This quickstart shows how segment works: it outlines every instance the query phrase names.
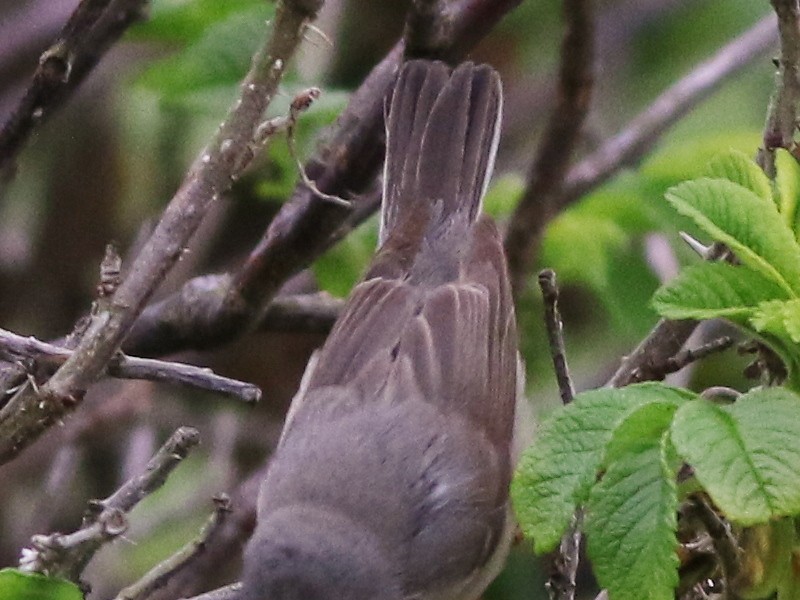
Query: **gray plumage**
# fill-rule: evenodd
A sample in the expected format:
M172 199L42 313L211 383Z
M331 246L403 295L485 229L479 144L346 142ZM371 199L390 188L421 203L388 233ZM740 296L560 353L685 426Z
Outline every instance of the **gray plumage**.
M517 344L514 315L500 237L491 219L480 215L480 205L494 160L502 101L500 80L492 68L465 63L452 72L439 62L411 61L400 70L387 117L387 145L380 247L365 277L355 289L324 347L313 357L292 407L262 489L256 531L245 553L243 598L250 600L390 600L410 598L429 600L467 599L480 594L502 563L511 525L508 510L508 486L511 473L510 452L516 395Z

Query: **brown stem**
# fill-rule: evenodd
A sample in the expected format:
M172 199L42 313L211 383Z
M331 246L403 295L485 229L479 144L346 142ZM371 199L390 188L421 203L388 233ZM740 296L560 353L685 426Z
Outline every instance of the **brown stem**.
M539 245L544 228L536 225L549 221L558 212L557 200L590 105L594 80L593 69L595 47L593 6L591 0L565 0L563 10L566 26L562 44L557 106L549 121L530 171L525 191L509 222L504 242L514 296L518 299L524 289L533 264L533 252Z
M182 363L132 357L118 354L108 364L106 372L110 376L125 379L138 379L181 384L197 388L236 396L249 403L257 402L261 396L261 391L257 386L215 374L210 369ZM74 354L70 349L40 341L32 337L20 336L0 328L0 355L10 360L30 358L51 367L60 366Z

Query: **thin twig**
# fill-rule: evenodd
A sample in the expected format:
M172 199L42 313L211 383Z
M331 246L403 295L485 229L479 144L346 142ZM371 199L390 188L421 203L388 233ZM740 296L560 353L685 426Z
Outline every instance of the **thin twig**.
M659 377L653 377L648 380L659 380L668 374L676 372L682 369L692 363L702 359L710 355L721 352L731 347L734 343L733 338L726 336L722 336L693 349L686 349L682 350L666 361L663 366L663 374Z
M8 179L12 173L16 158L35 128L60 107L78 87L103 56L119 39L129 26L141 18L148 0L82 0L60 34L58 40L42 55L31 83L17 107L0 132L0 179Z
M632 353L624 358L619 368L605 385L609 387L623 387L632 383L648 380L644 373L651 373L660 371L658 365L664 364L675 356L681 349L697 326L698 322L693 320L675 320L661 319L644 340L636 347Z
M20 565L21 569L65 578L77 582L86 565L103 544L121 535L128 527L126 515L142 499L163 485L170 473L199 441L199 433L191 427L180 427L167 441L148 463L144 472L128 481L106 500L91 502L80 529L71 534L35 535L31 541L31 548L24 550Z
M551 220L559 208L555 201L558 197L590 105L594 77L593 73L595 46L593 4L591 0L564 0L563 11L566 26L562 44L557 105L549 121L527 179L526 189L509 222L504 242L514 296L518 299L525 287L533 262L533 249L538 248L544 228L531 225Z
M669 374L679 371L688 365L712 354L724 351L734 345L734 340L728 336L723 336L693 349L684 349L663 360L656 360L652 355L649 360L641 363L630 375L626 384L648 381L661 381ZM677 326L673 331L682 329Z
M558 299L559 293L555 273L547 268L539 273L538 280L544 301L545 321L553 364L563 405L569 404L573 399L575 393L569 372L563 335L563 324L558 308ZM579 529L583 511L577 510L571 526L562 538L558 550L550 553L544 557L548 578L546 585L551 600L574 600L576 591L576 581L579 559L581 536Z
M570 170L557 204L562 209L581 197L590 190L607 181L622 169L634 165L640 161L669 128L728 79L773 48L776 40L775 16L768 16L748 30L721 48L709 59L701 63L660 95L644 110L631 120L621 132L606 141L596 150ZM547 225L532 223L535 227Z
M182 185L165 210L157 227L131 266L127 275L110 300L108 308L95 314L74 353L42 388L40 395L29 390L16 396L0 411L0 464L11 459L80 402L86 390L101 375L144 306L170 269L180 257L211 204L230 187L232 181L248 162L250 142L266 108L272 100L287 64L302 40L307 21L314 18L323 0L284 0L277 5L272 33L254 55L250 70L241 86L241 93L213 138L196 159Z
M235 396L249 403L256 403L261 397L261 390L255 385L217 375L210 369L182 363L140 358L117 354L107 366L107 375L124 379L137 379L175 383ZM32 337L21 336L0 328L0 355L8 360L31 359L46 363L50 367L62 365L73 354L72 350L44 342Z
M224 494L214 498L215 508L214 512L198 536L187 544L177 552L153 568L138 581L120 591L114 600L144 600L150 597L153 592L165 586L171 578L187 564L192 561L194 556L205 551L207 542L217 529L223 525L231 510L231 502L229 497Z
M606 387L623 387L632 383L664 378L668 371L668 365L675 364L676 357L699 324L696 320L677 320L661 319L630 355L625 357L616 371L606 383ZM714 243L707 250L705 259L711 261L731 258L730 250L723 244Z
M551 355L563 405L572 402L575 392L571 379L567 362L563 333L563 325L558 307L559 292L555 273L549 269L539 272L538 280L544 301L545 317L545 322L550 348Z
M771 179L775 177L775 149L780 148L794 150L794 137L798 116L798 105L800 101L800 8L796 0L770 0L778 19L778 29L780 40L780 57L777 62L778 68L776 75L775 88L769 104L763 136L763 145L758 156L758 163Z

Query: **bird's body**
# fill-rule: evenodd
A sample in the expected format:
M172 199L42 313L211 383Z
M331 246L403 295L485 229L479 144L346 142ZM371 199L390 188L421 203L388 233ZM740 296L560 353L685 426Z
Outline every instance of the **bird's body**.
M499 77L489 67L464 64L452 73L441 63L415 61L406 64L399 75L387 121L387 148L380 248L364 280L356 287L324 347L312 359L292 408L262 488L256 532L245 554L244 597L255 600L400 600L467 600L477 597L497 572L507 549L512 523L508 507L512 436L517 379L517 353L514 315L500 238L491 220L480 215L480 204L494 159L501 106Z

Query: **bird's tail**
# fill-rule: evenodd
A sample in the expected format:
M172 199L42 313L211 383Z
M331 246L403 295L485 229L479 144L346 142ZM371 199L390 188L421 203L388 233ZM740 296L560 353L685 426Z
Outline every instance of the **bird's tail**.
M382 243L405 227L422 227L422 238L412 245L429 246L444 236L441 227L451 227L454 222L472 225L480 211L481 202L492 171L498 142L502 104L502 91L498 74L488 66L464 63L452 71L444 63L418 60L406 62L400 72L392 97L387 122L387 140L381 232ZM420 223L420 212L425 213L424 222ZM409 238L408 232L399 236Z

